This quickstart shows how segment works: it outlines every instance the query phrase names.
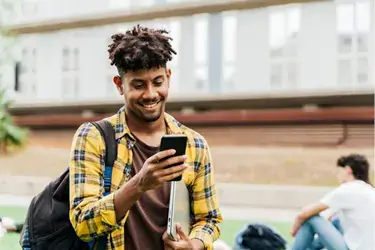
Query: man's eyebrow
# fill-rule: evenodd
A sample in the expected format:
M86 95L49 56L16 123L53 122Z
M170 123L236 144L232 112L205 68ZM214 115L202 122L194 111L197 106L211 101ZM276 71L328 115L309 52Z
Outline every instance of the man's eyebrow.
M153 81L157 80L165 78L164 77L164 75L159 75L153 79Z
M145 81L145 80L137 78L135 78L130 81L133 83L137 83L135 82L144 83Z

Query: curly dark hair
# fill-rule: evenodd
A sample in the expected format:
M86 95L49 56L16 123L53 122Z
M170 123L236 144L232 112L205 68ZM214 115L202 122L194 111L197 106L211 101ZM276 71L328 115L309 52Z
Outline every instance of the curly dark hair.
M344 167L348 166L352 169L353 175L357 180L361 180L370 183L369 176L369 172L370 166L368 161L365 156L358 154L352 154L345 156L341 156L337 161L337 166L340 167L344 168Z
M111 64L116 66L119 73L121 75L129 71L136 71L146 69L165 67L167 62L172 60L172 54L177 54L170 44L171 37L167 36L170 33L164 29L151 29L143 26L138 25L129 30L124 33L118 33L111 36L112 42L108 47L109 57Z

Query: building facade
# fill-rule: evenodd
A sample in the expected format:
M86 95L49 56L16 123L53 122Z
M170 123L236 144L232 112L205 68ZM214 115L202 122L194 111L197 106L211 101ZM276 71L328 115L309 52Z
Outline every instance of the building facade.
M5 85L13 91L19 99L32 101L81 100L103 100L120 98L111 81L116 72L115 68L109 64L107 49L112 34L122 32L138 23L156 28L163 27L170 31L173 38L173 45L178 54L170 64L172 71L171 95L177 96L181 95L218 94L223 95L236 93L261 94L295 92L374 90L374 5L372 0L338 0L306 4L296 4L258 9L224 12L216 14L202 14L186 17L163 19L133 23L121 23L90 28L83 28L46 33L21 35L13 41L11 58L1 65L0 85ZM31 22L63 18L76 18L89 14L98 14L113 11L130 11L137 8L152 8L157 5L185 2L189 0L141 0L137 1L125 0L102 1L98 0L20 0L13 10L15 14L8 17L4 14L2 20L8 24L26 24Z

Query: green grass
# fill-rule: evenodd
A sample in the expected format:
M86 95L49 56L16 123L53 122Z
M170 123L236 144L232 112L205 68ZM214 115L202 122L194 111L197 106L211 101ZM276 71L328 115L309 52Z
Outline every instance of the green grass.
M234 239L238 232L246 225L247 221L228 220L223 222L220 226L221 230L221 237L219 237L233 247ZM21 222L24 221L24 217L26 213L26 207L0 207L0 216L9 217ZM13 250L19 250L20 248L18 241L19 241L19 234L7 234L4 238L0 239L0 249ZM261 221L268 225L272 226L278 230L288 242L292 242L289 233L291 227L291 223L285 222L269 222Z

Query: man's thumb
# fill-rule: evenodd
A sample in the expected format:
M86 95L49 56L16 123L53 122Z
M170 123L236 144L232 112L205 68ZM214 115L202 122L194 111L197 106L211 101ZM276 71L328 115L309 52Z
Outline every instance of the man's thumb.
M176 227L177 231L180 236L182 239L186 239L188 238L184 231L183 230L180 224L178 223L177 222Z

